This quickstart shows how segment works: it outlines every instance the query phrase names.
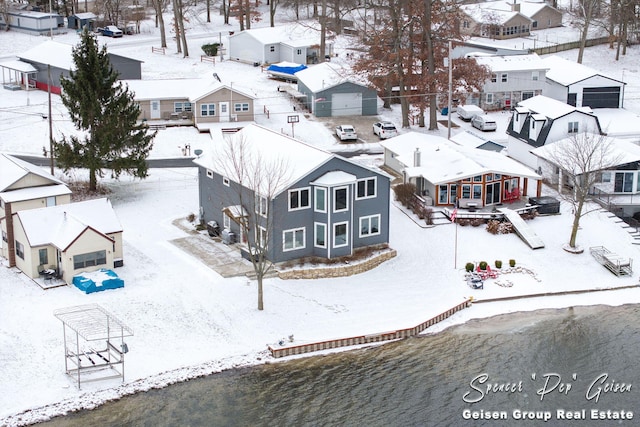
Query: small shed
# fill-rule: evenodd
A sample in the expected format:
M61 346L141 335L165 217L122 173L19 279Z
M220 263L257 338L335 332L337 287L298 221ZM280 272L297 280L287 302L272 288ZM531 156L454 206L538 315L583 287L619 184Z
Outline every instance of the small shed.
M95 27L95 23L97 18L95 14L90 12L83 13L77 13L68 17L67 19L68 23L67 26L71 29L81 29L86 28L90 31L93 31Z
M325 62L295 73L298 80L298 91L306 96L305 106L317 117L354 116L377 115L377 95L375 90L357 81L356 76L352 75L349 70L333 64L329 62Z

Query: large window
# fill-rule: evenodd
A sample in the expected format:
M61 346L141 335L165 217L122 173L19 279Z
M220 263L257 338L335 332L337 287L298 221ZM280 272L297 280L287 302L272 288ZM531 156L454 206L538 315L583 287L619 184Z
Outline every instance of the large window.
M633 191L633 184L634 172L616 172L614 179L614 192L623 193L629 193Z
M39 249L39 265L44 265L48 264L48 250L45 248L41 249Z
M579 128L579 122L569 122L568 125L568 133L577 133Z
M348 222L343 222L334 224L333 231L333 246L337 248L338 247L348 246Z
M307 187L308 188L289 190L289 211L295 210L310 208L310 199L309 195L311 190Z
M181 112L191 112L192 110L192 104L189 102L174 102L174 112L180 113Z
M376 196L376 178L366 178L368 179L357 180L357 192L356 199L371 198Z
M234 106L234 111L237 112L248 112L249 110L249 103L235 103Z
M474 184L473 187L473 199L482 199L482 185L478 184Z
M315 187L315 194L314 198L315 204L315 211L320 212L326 212L326 195L327 193L326 188L320 187Z
M202 104L201 107L201 116L204 117L211 116L215 116L216 105L213 103L209 104Z
M462 195L461 195L463 199L467 199L471 198L471 185L465 184L463 184L462 187Z
M23 244L19 242L16 239L15 243L15 247L16 255L22 259L24 260L25 255L24 254L24 248Z
M266 197L256 194L255 197L255 212L264 217L266 217L268 212L268 201Z
M316 223L314 224L315 232L315 241L314 245L317 247L326 248L326 234L327 236L326 224L322 223Z
M106 255L106 251L103 250L101 251L77 255L73 256L74 268L75 270L82 269L88 267L94 266L103 265L107 263Z
M339 187L334 189L334 212L345 211L349 209L348 198L348 187Z
M374 235L380 235L380 214L375 215L360 217L360 237L366 237Z
M283 251L289 251L299 249L303 249L305 246L305 228L297 228L299 229L283 230Z

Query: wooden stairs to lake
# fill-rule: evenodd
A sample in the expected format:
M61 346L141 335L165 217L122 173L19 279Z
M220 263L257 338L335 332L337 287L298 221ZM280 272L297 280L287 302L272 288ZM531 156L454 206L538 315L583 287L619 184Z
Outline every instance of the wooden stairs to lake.
M541 238L536 234L522 218L517 211L507 208L499 208L498 211L503 214L505 219L509 221L513 225L513 229L519 237L533 249L544 248L545 245Z

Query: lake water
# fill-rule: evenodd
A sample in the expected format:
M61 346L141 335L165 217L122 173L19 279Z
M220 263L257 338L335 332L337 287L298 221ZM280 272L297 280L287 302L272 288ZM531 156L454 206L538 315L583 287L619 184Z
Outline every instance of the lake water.
M640 358L639 305L582 307L511 314L469 322L437 334L418 337L371 348L235 370L123 398L91 411L85 411L54 419L40 426L396 426L593 426L640 425Z

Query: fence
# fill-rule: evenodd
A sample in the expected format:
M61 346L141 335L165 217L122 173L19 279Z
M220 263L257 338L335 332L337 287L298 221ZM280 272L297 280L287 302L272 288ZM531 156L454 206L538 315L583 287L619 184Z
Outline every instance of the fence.
M208 62L213 64L214 66L215 64L215 57L211 56L203 55L201 55L201 62Z
M154 47L152 47L152 53L160 53L164 55L165 53L165 48L163 47L158 48Z
M580 41L571 41L573 42L562 43L531 49L531 52L536 53L540 55L550 54L573 49L578 49L580 46ZM609 42L609 37L601 37L599 38L586 40L585 46L589 47L602 44Z
M280 347L275 347L269 344L268 349L275 358L337 348L348 346L367 344L392 340L407 338L418 334L433 325L448 318L457 312L471 305L471 299L465 299L465 301L426 321L412 328L403 329L374 334L357 336L291 346L284 346L283 342Z

